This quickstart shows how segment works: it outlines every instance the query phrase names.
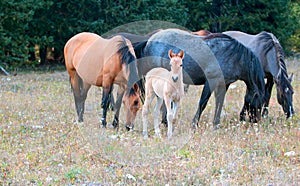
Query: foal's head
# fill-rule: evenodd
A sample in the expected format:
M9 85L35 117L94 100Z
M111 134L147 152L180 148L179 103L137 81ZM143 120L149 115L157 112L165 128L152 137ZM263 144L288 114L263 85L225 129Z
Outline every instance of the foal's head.
M184 52L182 49L178 54L172 52L174 51L170 50L169 49L168 55L170 59L171 71L172 76L172 80L175 82L177 82L178 79L180 74L182 73L182 66L183 62L182 61L184 57Z

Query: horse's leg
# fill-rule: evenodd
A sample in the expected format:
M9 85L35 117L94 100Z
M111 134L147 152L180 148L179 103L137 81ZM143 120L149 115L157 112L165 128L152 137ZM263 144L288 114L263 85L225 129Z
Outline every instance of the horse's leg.
M246 94L244 98L244 104L240 113L240 121L246 121L246 115L247 113L245 112L249 112L249 107L250 103L248 102L246 102L246 98L249 93L249 91L250 90L246 89Z
M198 122L203 111L204 110L211 95L212 91L209 86L209 85L208 81L206 81L204 86L203 89L199 103L196 114L195 115L192 121L192 126L193 128L197 128L198 126Z
M140 98L142 102L143 104L145 100L145 85L144 81L145 83L145 78L141 78L138 82L137 80L137 83L140 89L140 94L141 92L140 96Z
M144 103L142 111L143 127L143 133L144 139L147 139L148 137L148 133L147 129L148 123L148 118L147 118L149 110L149 107L152 101L155 96L155 94L150 91L146 90L147 91L146 94Z
M240 113L240 121L246 121L246 111L247 109L246 104L245 102Z
M160 109L162 105L163 102L163 98L157 97L157 101L155 106L153 114L154 120L154 125L155 133L156 137L161 138L159 126L159 125Z
M79 77L77 73L75 73L73 78L70 79L71 85L72 88L75 101L75 105L78 117L78 122L83 122L83 120L84 106L87 95L87 93L91 85L88 84L83 82L83 80Z
M165 101L164 101L161 108L162 116L161 124L162 122L166 128L168 123L167 120L167 111L165 103Z
M103 112L101 120L103 128L104 126L105 128L107 124L106 119L106 118L108 107L110 97L112 88L112 85L107 85L109 86L103 86L102 102L101 107L102 105Z
M164 98L167 111L167 116L168 126L168 130L167 135L169 139L171 138L172 134L172 128L173 118L174 120L173 116L171 103L171 99L167 96L164 97ZM174 104L173 105L174 107Z
M122 99L125 91L125 89L120 85L118 89L117 98L117 100L114 107L115 109L115 114L114 119L112 125L115 127L113 128L118 128L119 126L119 116L120 108L122 103Z
M111 95L110 93L109 100L109 104L108 102L109 107L113 112L115 108L115 102L114 97L112 91L113 93L114 86L112 86Z
M230 85L226 85L226 88L222 86L218 86L215 90L214 93L215 91L215 111L213 124L215 129L217 129L219 127L220 123L220 117L222 109L224 102L225 95L227 90L229 86Z
M273 78L267 78L267 82L265 86L265 94L263 108L262 116L265 117L269 116L268 115L268 111L269 103L271 95L272 90L274 83Z

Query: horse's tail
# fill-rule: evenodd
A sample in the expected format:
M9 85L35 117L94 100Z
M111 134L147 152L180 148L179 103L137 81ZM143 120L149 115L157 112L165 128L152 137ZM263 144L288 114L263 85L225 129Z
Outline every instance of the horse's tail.
M134 46L134 50L136 55L136 58L139 59L143 57L144 57L144 48L145 48L148 41L143 41Z
M260 95L259 95L262 99L263 103L265 98L264 96L265 90L264 73L263 67L258 57L251 52L252 65L251 63L248 64L252 66L253 67L249 67L252 69L250 75L252 80L254 80L257 87Z

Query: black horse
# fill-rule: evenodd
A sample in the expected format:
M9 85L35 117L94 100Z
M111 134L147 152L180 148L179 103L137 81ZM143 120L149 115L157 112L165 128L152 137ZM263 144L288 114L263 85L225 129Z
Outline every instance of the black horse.
M265 77L267 80L265 87L265 101L263 107L263 116L268 116L268 108L272 90L275 81L277 92L277 98L278 102L282 107L285 114L287 118L291 117L294 113L293 104L293 88L291 84L292 80L292 76L288 77L286 65L284 59L284 54L283 49L278 40L273 34L265 31L260 33L256 35L252 35L238 31L228 31L223 33L232 37L236 39L243 44L251 49L258 57L263 66L265 74ZM245 105L240 114L241 118L239 119L244 120L245 118Z
M262 66L258 58L247 48L236 40L229 36L222 34L213 34L206 37L195 36L185 31L174 29L166 29L158 32L150 37L148 41L142 42L135 46L135 52L138 59L138 74L144 75L153 68L158 67L162 67L170 70L170 66L168 62L168 50L171 49L176 52L183 50L186 52L183 68L183 79L185 84L200 85L204 84L204 86L198 109L193 119L193 126L197 126L201 114L205 108L212 92L215 92L216 100L216 109L213 123L216 128L220 122L220 115L224 100L225 94L229 85L237 80L241 80L245 82L247 87L247 95L245 98L245 109L249 112L250 121L255 122L260 119L260 114L264 98L264 74Z

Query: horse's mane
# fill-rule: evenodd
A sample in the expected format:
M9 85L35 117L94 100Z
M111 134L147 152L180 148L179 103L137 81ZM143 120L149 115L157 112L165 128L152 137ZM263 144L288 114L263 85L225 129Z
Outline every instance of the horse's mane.
M263 76L260 74L264 74L264 72L261 64L258 58L252 51L237 40L225 34L219 33L213 33L203 38L205 41L217 38L221 39L225 39L231 43L227 46L222 55L229 59L235 57L240 61L244 61L246 66L246 68L250 70L249 77L252 81L254 81L253 80L257 82L258 88L260 91L265 89L264 88L265 84L263 78L258 78L259 76ZM259 93L262 95L262 92Z
M126 42L125 38L122 35L121 38L122 36L122 40L123 41L119 42L118 47L118 52L121 56L121 63L124 64L128 65L129 64L135 60L135 56L130 52L129 47Z
M148 41L143 41L134 46L134 48L135 54L137 59L139 59L143 57L144 57L144 49L147 44Z
M276 55L279 60L277 60L278 65L280 66L280 70L277 75L277 79L280 75L282 75L287 78L288 78L286 65L284 59L285 56L284 53L283 49L277 38L272 34L265 31L258 33L258 40L259 40L265 43L263 50L264 54L263 56L267 56L266 55L274 46L276 53Z

